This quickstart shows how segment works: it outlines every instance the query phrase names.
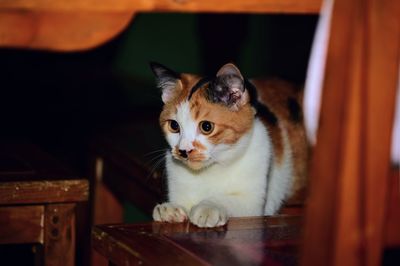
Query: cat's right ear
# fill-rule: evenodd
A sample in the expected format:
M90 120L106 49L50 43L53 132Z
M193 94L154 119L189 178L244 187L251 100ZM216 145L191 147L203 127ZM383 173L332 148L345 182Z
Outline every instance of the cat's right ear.
M172 70L158 63L154 62L150 62L150 67L152 71L156 77L157 82L157 86L162 89L162 100L165 104L166 103L172 100L176 93L177 86L179 81L180 81L180 74L179 74Z

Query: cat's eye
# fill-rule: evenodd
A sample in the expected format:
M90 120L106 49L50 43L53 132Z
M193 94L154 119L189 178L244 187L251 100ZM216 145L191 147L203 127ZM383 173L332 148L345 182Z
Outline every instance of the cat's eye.
M180 131L180 127L178 122L174 120L169 120L168 123L168 128L170 132L174 133L178 133Z
M201 121L199 124L200 131L204 134L207 135L211 133L214 129L214 123L213 123L209 121Z

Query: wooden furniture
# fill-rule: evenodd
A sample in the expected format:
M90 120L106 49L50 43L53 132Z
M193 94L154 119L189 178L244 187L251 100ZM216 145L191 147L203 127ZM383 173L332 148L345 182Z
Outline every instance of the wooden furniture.
M41 244L43 248L43 265L75 265L75 207L77 203L88 200L88 182L70 173L53 159L33 145L22 143L7 144L0 144L0 244Z
M319 12L321 0L248 0L244 1L240 0L220 1L216 4L214 0L142 0L138 1L120 0L88 0L72 1L64 0L52 2L44 0L14 0L12 1L0 1L0 46L7 47L15 47L64 51L73 51L89 49L104 43L123 31L137 12L216 12L279 13L315 13Z
M120 265L250 265L296 265L300 230L300 218L296 216L278 216L274 217L240 218L231 219L226 226L212 229L201 229L188 223L174 224L152 222L146 224L124 225L101 225L93 227L92 238L93 247L113 264Z
M389 197L390 177L399 178L398 169L391 174L390 150L396 90L399 81L400 45L400 2L387 0L352 1L336 0L333 7L332 22L325 75L320 125L311 170L310 192L306 213L302 265L380 265L385 242L386 235L398 234L400 227L390 229L386 226L388 210L399 213L399 203L391 204ZM400 188L397 186L397 194L400 195Z
M310 194L306 213L301 265L379 265L388 236L397 236L399 220L398 201L400 191L392 186L394 203L389 202L389 184L398 182L398 171L390 175L391 167L389 157L390 138L398 73L400 48L400 2L388 0L335 0L334 4L324 84L323 102L319 133L311 168ZM21 0L17 1L2 1L0 5L0 45L5 46L45 49L64 51L78 50L93 47L107 40L123 29L136 11L235 12L289 12L296 13L319 12L320 1L305 0L301 1L292 0L278 1L273 0L257 1L223 1L217 5L212 1L193 0L111 1L60 1L54 2ZM101 177L107 166L100 158L96 164L97 177ZM389 243L399 245L400 241L394 237ZM391 222L386 226L387 213Z

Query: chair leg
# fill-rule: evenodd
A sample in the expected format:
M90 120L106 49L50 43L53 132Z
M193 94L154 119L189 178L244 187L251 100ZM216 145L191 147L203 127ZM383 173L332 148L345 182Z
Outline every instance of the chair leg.
M388 202L388 194L390 163L390 141L398 76L400 37L400 2L387 0L354 1L336 0L333 9L320 122L317 142L313 156L310 193L307 204L303 249L301 265L380 265L384 235L384 223Z
M44 265L60 265L71 266L75 265L75 204L51 204L46 206L44 222L45 231L44 236Z

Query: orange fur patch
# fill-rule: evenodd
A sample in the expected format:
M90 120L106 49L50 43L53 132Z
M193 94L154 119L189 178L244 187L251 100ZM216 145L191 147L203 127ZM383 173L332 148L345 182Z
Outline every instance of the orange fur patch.
M165 130L166 125L165 125L168 120L175 114L177 110L177 106L188 98L191 88L197 83L200 78L199 76L188 74L181 74L181 79L177 83L176 91L174 96L172 100L164 104L162 111L159 118L159 121L162 129Z
M191 107L192 116L197 122L204 121L209 121L215 124L214 132L207 136L211 143L216 144L222 143L229 144L235 143L241 137L251 129L254 117L254 114L250 104L248 103L243 106L237 111L233 111L221 104L210 103L205 99L204 92L199 90L193 94L191 102L192 102Z
M202 151L206 150L206 147L198 141L194 140L192 144L197 150Z

